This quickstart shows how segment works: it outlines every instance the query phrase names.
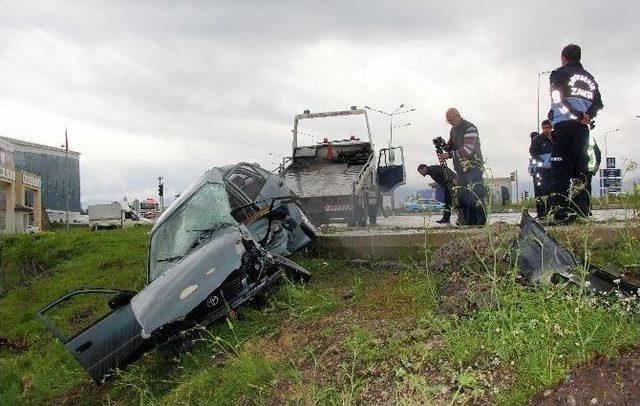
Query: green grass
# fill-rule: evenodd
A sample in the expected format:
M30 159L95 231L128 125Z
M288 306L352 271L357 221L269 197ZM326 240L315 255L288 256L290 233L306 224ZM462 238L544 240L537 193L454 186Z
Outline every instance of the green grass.
M389 393L387 402L399 404L476 403L526 404L533 395L562 381L568 372L599 354L614 356L620 348L636 346L640 337L640 317L616 301L595 299L576 287L527 287L517 284L505 263L493 263L493 255L481 256L464 273L464 285L470 290L463 296L444 297L450 275L433 275L423 263L407 257L402 266L393 269L353 263L347 260L306 257L299 253L293 258L313 273L312 283L304 286L286 283L266 296L262 308L243 307L241 320L230 320L210 326L184 355L164 345L148 354L100 388L95 388L79 365L33 316L37 309L65 293L82 286L140 289L145 283L146 229L93 232L80 230L6 239L3 263L17 273L33 259L48 268L26 284L9 289L0 300L0 337L11 342L0 351L0 404L46 404L65 401L78 404L167 405L172 404L258 404L265 403L338 404L377 403L371 396L383 386ZM612 249L592 251L594 262L623 266L637 262L640 243L626 233ZM57 316L72 328L101 312L79 313L79 304L61 309ZM503 383L491 381L490 376L500 376ZM505 251L498 241L493 249ZM460 306L449 306L454 299Z
M48 399L59 397L87 381L85 373L35 316L36 311L51 301L79 287L112 287L137 290L143 287L146 279L145 263L148 235L147 228L92 233L88 230L76 229L69 232L45 233L38 235L24 235L5 238L2 261L3 269L10 273L22 273L21 266L34 263L43 270L27 284L15 287L4 294L0 299L0 336L13 342L20 343L26 350L0 352L0 399L9 404L46 403Z

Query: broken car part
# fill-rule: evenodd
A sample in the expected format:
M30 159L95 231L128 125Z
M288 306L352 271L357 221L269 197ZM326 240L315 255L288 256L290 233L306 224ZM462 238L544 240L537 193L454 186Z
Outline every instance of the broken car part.
M586 283L590 290L603 293L620 292L626 295L639 295L640 287L623 280L617 276L589 265L585 275L581 278L579 270L585 265L580 265L571 252L564 248L552 237L525 211L522 216L520 224L520 233L511 251L510 257L513 265L516 261L520 275L529 281L547 283L571 282L577 284Z

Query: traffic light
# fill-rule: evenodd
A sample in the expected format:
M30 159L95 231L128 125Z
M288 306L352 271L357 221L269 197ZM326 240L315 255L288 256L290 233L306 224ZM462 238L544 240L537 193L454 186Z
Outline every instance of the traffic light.
M163 195L163 186L164 186L163 184L159 184L158 187L158 194L161 198Z
M529 196L529 192L528 191L524 191L524 200L528 200Z

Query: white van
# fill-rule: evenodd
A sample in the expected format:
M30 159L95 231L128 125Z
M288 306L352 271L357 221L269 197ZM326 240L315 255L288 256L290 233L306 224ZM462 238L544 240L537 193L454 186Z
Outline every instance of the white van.
M115 202L108 204L99 204L88 206L89 225L92 229L96 230L100 228L125 228L132 227L136 225L148 225L153 224L153 222L141 216L131 209L130 205Z

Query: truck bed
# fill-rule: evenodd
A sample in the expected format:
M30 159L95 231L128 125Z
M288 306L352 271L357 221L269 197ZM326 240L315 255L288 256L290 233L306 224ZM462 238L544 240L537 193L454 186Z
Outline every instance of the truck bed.
M310 197L341 196L353 194L352 185L357 180L360 173L366 164L350 165L346 163L324 162L326 163L316 162L312 163L294 163L285 169L283 176L285 184L290 188L299 196L303 198Z

